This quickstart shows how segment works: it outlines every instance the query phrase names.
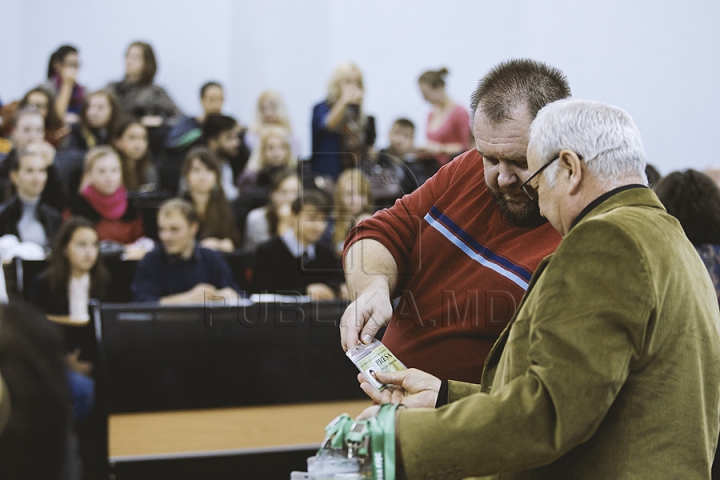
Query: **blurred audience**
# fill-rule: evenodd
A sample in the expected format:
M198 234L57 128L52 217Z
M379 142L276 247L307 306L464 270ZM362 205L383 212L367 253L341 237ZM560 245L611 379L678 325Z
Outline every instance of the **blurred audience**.
M386 208L392 206L396 199L415 190L418 186L416 173L407 165L413 163L415 159L414 152L414 125L409 119L401 118L393 123L389 135L390 146L382 150L376 155L370 155L363 161L362 170L369 182L375 208Z
M344 169L357 166L374 144L376 135L374 118L365 115L363 107L364 86L362 73L357 66L351 63L343 63L336 68L328 84L327 98L313 107L312 122L312 171L334 183Z
M233 200L238 197L239 191L236 185L236 180L242 172L248 161L250 153L244 142L242 129L234 118L219 114L210 114L205 120L203 128L203 134L207 147L214 152L221 161L222 171L221 183L228 199Z
M19 110L28 107L32 107L36 108L44 119L45 139L54 146L58 146L62 144L70 131L70 127L65 126L63 121L58 115L53 107L54 99L53 95L49 91L42 87L37 87L27 92L18 105Z
M293 136L291 123L283 100L280 94L275 91L269 90L261 93L258 99L256 109L255 120L244 137L247 145L250 150L254 151L258 145L264 129L271 127L281 127L286 130L293 157L297 157L300 152L300 148L298 140Z
M278 172L287 169L293 169L296 165L296 158L292 152L288 131L284 127L274 126L268 126L261 130L259 142L253 150L247 166L238 179L238 185L241 191L245 189L254 187L269 188L272 177Z
M8 234L14 235L24 242L33 242L43 247L49 247L61 223L61 214L57 209L41 200L41 196L47 181L47 163L41 152L31 144L17 154L8 159L10 181L17 193L0 206L0 236Z
M220 254L200 246L196 240L199 227L199 216L191 203L182 199L170 199L163 204L158 213L158 223L160 243L139 262L131 288L134 301L154 301L163 304L201 304L218 298L230 301L237 299L239 288L227 263Z
M420 90L424 99L433 106L427 118L426 131L427 142L419 149L419 153L434 156L440 165L446 164L456 155L463 152L469 148L471 138L469 113L465 107L454 102L445 91L445 78L448 73L447 69L443 68L436 71L426 71L420 76L418 81Z
M195 147L187 156L182 168L182 176L185 181L185 191L183 197L193 204L199 219L198 237L202 246L214 250L229 252L240 246L240 238L229 202L220 183L221 175L221 168L220 161L214 153L205 147Z
M69 213L86 218L93 223L98 233L100 240L109 240L122 244L131 244L143 236L143 223L138 211L128 200L127 190L123 183L121 161L117 152L109 146L100 146L90 150L86 155L84 167L84 176L80 194L72 200L69 209Z
M42 309L45 313L55 315L67 315L72 321L85 322L90 320L88 303L90 298L105 300L110 280L110 275L99 254L99 236L92 222L82 217L70 217L62 226L53 245L49 266L34 280L30 294L30 301Z
M6 201L15 194L14 186L10 183L9 172L9 165L13 162L12 157L17 156L19 151L29 148L37 152L45 159L48 176L42 195L42 201L59 209L64 208L66 201L65 194L60 181L57 169L54 163L56 150L49 143L44 140L44 122L40 113L35 107L27 107L17 111L14 120L14 127L11 138L13 147L6 157L0 162L0 195L2 195L2 201Z
M698 252L710 274L720 302L720 189L710 177L695 170L690 169L680 172L672 172L661 180L654 189L659 198L669 213L678 219L685 233Z
M85 88L77 82L80 65L78 49L70 45L61 45L51 56L48 63L47 80L40 86L53 95L54 100L52 109L63 123L71 124L78 121L80 112L85 96Z
M273 178L271 191L268 203L264 206L253 210L247 215L244 242L244 248L251 251L255 250L259 244L263 243L275 236L284 234L287 230L293 226L291 212L291 204L298 197L300 189L300 179L294 171L280 171Z
M145 126L136 120L125 120L120 122L114 131L112 139L112 143L119 155L121 160L124 185L129 192L146 191L153 191L158 181L158 172L151 158L148 139L148 133Z
M183 114L163 88L153 83L157 70L157 64L155 54L150 44L142 42L132 42L127 50L125 57L125 79L108 84L107 88L117 97L124 112L128 115L139 119L145 126L158 126L164 123L176 124Z
M97 146L106 145L111 142L111 136L120 118L120 108L117 98L110 92L106 90L98 90L87 96L80 112L79 122L73 124L69 135L61 147L65 149L72 149L86 151Z
M342 254L345 240L349 231L358 223L374 213L373 198L368 180L360 169L348 169L343 172L339 178L336 186L332 219L333 224L331 229L332 235L332 243L335 254L340 258Z
M212 81L204 84L200 90L200 99L202 112L198 117L188 116L183 117L168 133L166 144L169 149L184 149L196 144L202 138L202 125L209 114L221 114L223 109L224 95L223 87L217 82Z
M253 279L254 291L259 292L279 293L289 295L308 295L314 300L332 300L338 295L343 276L339 261L330 248L318 243L327 227L327 219L331 206L330 202L321 192L311 191L293 201L291 207L293 227L286 230L283 234L260 245L256 253Z

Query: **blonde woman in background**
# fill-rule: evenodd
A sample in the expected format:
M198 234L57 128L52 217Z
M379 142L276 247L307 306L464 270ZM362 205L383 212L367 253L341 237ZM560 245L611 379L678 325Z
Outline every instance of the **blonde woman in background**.
M336 181L344 169L357 166L375 142L375 118L366 116L363 109L364 85L362 73L358 67L351 63L344 63L336 68L329 82L327 99L314 106L312 120L312 168L315 173L332 181Z
M262 187L269 188L273 175L284 169L294 169L296 165L296 158L292 152L291 141L288 130L280 126L265 126L260 131L259 143L252 151L250 159L246 168L238 179L238 185L241 190L254 187Z
M298 139L292 135L292 125L284 102L279 92L268 90L261 93L258 99L254 123L251 126L245 136L245 141L247 145L253 152L258 145L263 132L266 128L273 127L283 127L287 132L293 155L296 158L300 153L300 145Z

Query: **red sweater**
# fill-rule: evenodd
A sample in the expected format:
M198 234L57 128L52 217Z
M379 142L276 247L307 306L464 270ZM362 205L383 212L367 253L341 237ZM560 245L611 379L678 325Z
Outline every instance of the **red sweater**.
M350 232L345 249L362 238L377 240L389 250L397 263L400 276L394 296L402 296L382 342L407 366L424 370L444 380L449 379L479 383L485 359L498 336L514 314L531 278L532 273L543 258L555 250L561 238L548 222L537 228L517 227L502 214L485 185L482 157L474 150L470 150L443 167L419 189L397 201L393 207L380 211Z

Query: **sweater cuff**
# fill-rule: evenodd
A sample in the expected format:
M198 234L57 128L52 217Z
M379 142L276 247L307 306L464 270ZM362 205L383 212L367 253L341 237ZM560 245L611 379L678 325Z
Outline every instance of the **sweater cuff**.
M435 408L443 407L441 406L447 405L448 401L449 389L449 381L441 381L441 385L436 402Z

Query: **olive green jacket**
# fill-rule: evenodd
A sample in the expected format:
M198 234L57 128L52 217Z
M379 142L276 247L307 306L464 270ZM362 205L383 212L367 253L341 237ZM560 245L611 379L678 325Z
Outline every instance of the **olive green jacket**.
M408 479L449 479L493 475L503 479L578 479L582 480L655 479L709 479L720 423L720 312L709 275L676 219L668 215L653 192L642 187L618 192L595 207L570 230L554 254L546 258L537 269L517 313L494 346L486 362L481 386L450 381L447 406L437 409L401 410L398 419L398 435Z

